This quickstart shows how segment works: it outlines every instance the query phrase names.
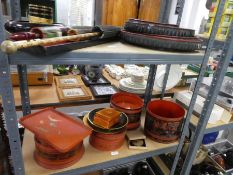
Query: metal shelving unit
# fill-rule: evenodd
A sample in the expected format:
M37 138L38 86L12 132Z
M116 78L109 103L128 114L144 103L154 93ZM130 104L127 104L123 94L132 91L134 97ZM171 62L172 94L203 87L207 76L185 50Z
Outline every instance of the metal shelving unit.
M26 65L55 64L110 64L150 64L150 69L145 97L145 103L150 101L157 64L202 64L200 72L189 108L182 129L182 134L178 144L168 147L161 148L157 150L141 153L137 155L111 160L104 162L82 167L82 168L69 171L64 171L57 174L64 174L75 175L94 170L105 168L139 159L156 155L171 151L175 151L177 152L175 160L172 168L170 174L173 175L175 170L178 158L183 144L184 138L187 133L194 106L200 85L203 78L207 63L214 41L218 26L225 2L225 0L221 0L220 3L210 38L205 52L202 51L194 53L183 53L159 51L142 48L117 42L109 43L101 45L73 51L51 56L34 56L20 51L15 54L10 55L0 52L0 93L2 97L2 101L5 114L11 152L12 163L15 175L21 175L25 174L24 164L23 160L20 140L12 85L11 83L9 66L13 64L18 65L18 71L20 78L20 87L22 99L22 109L24 114L28 114L31 112L30 105L30 101L27 83L27 70ZM189 174L196 152L201 142L211 112L222 82L225 71L233 54L233 41L232 37L233 31L233 23L232 23L228 38L225 43L217 71L215 72L212 84L203 109L200 120L196 127L196 131L187 155L187 157L181 173L183 175ZM20 19L20 15L19 0L11 0L12 14L13 19ZM0 39L1 43L5 39L4 32L3 16L1 14L0 25ZM185 1L183 0L179 0L180 11L177 24L179 24L181 19L182 11ZM164 84L161 96L163 98L165 90L168 73L164 80ZM163 8L162 13L167 12ZM169 72L169 66L167 66L167 72ZM166 1L171 4L170 0ZM1 2L0 4L0 11L1 9ZM162 15L166 17L168 15Z
M233 122L232 120L228 123L224 123L220 121L215 124L207 124L207 125L204 131L204 134L206 134L219 131L228 129L232 129L233 127ZM190 121L190 123L189 128L193 131L195 131L198 124L198 119L199 121L198 117L194 116L193 116Z
M204 55L203 51L192 53L169 52L163 51L153 50L135 46L119 42L113 42L104 44L72 51L56 55L43 56L37 56L31 55L27 53L19 51L15 54L9 55L9 64L16 65L24 64L31 65L37 65L60 64L96 64L100 63L105 64L133 64L131 63L138 64L200 64L202 61Z

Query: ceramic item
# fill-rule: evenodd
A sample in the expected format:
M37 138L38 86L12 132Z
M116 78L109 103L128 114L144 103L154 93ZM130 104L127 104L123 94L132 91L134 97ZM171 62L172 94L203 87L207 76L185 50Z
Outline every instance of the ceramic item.
M86 127L83 123L76 119L52 108L47 108L42 110L26 116L21 118L19 122L26 128L32 132L37 136L44 140L57 150L64 153L70 150L79 143L83 141L84 138L91 134L92 130L88 127Z
M182 70L180 66L181 65L171 65L171 66L167 82L166 89L167 90L168 90L174 87L178 84L182 77ZM153 89L157 91L161 91L162 90L164 77L166 73L166 65L159 65L157 68L156 76L155 78L154 85Z
M143 84L144 82L144 74L142 72L134 71L133 73L132 71L131 77L131 81L134 83Z
M121 113L119 120L119 122L115 125L112 127L108 129L106 129L94 124L94 117L96 113L97 112L103 109L104 108L97 108L99 109L95 109L90 112L87 118L88 126L89 124L91 128L95 131L99 133L103 133L108 134L120 132L124 130L126 130L126 129L128 122L128 117L125 115L127 114Z
M119 82L119 88L124 91L131 93L140 94L144 94L145 92L146 86L146 82L145 80L142 84L140 83L136 83L132 82L131 78L123 78L125 79L121 79Z
M147 106L147 110L145 124L144 130L146 135L156 141L164 143L174 142L178 140L180 133L180 129L185 114L185 110L182 107L175 103L170 101L162 100L154 100L150 102L149 102Z
M135 129L139 127L141 123L141 119L140 121L142 109L144 105L144 104L141 98L136 95L128 93L120 92L121 93L117 93L112 96L110 102L110 106L118 110L127 114L129 121L128 126L127 124L127 129Z
M103 66L101 65L88 65L86 66L85 67L85 73L86 75L89 79L90 80L94 82L96 82L101 78L102 74L102 72L101 74Z

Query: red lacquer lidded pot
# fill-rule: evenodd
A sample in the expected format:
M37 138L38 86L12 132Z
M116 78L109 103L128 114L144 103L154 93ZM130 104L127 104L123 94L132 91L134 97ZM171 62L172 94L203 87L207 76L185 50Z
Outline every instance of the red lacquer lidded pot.
M185 110L179 105L173 102L165 100L154 100L150 102L149 102L147 106L147 110L145 124L144 131L147 136L158 142L167 143L169 143L177 141L180 135L180 130L185 113Z
M110 105L111 107L116 109L124 113L128 116L129 122L127 126L127 129L135 129L139 127L141 123L141 119L140 121L142 109L144 105L143 100L138 96L137 95L123 92L120 92L115 94L111 97Z
M122 113L121 113L119 118L119 122L113 126L111 128L107 129L95 124L94 121L94 119L95 113L103 109L104 108L100 108L92 111L83 118L85 124L93 129L93 131L89 138L89 143L95 148L101 151L113 151L118 149L124 144L128 121L126 114Z
M58 111L52 108L47 108L38 112L31 114L20 119L20 123L26 128L35 134L34 141L35 139L35 145L34 158L37 163L41 166L48 169L60 169L68 167L79 161L82 157L85 151L83 143L84 138L91 134L92 130L84 125L81 121Z

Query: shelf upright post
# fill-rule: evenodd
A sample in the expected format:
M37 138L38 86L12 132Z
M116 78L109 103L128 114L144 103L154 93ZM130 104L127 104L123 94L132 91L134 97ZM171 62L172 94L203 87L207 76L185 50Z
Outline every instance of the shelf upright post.
M164 97L164 96L166 89L168 78L171 66L171 64L167 64L166 67L165 76L164 74L163 83L162 90L160 98L161 99L165 98Z
M165 0L161 1L160 15L159 18L160 19L159 22L162 23L167 23L169 22L169 18L171 6L171 0Z
M177 2L179 9L178 14L177 25L180 26L182 16L185 2L185 0L178 0Z
M233 22L231 22L230 30L225 43L224 44L223 50L218 63L217 69L215 73L214 74L213 79L211 83L210 89L209 91L202 110L198 124L190 146L181 172L181 175L185 175L189 174L190 171L192 166L192 163L196 155L197 150L198 150L203 138L203 135L215 102L220 89L225 75L225 73L228 67L233 54Z
M103 4L104 6L103 0L94 0L94 8L95 6L94 11L94 25L101 25L102 21L102 18L104 18L103 15L102 10L103 12Z
M164 76L162 90L160 98L161 99L165 98L164 97L164 92L165 94L168 79L171 66L171 64L167 64L169 65L166 65L166 72ZM178 0L178 3L177 1L179 8L180 6L179 11L177 22L178 27L179 26L181 21L181 16L182 18L183 11L185 0ZM171 6L171 2L167 2L169 3L167 4Z
M152 64L151 63L148 77L146 89L144 99L145 108L146 107L148 103L151 99L153 89L155 78L155 77L157 70L157 65Z
M27 66L25 65L17 65L17 68L19 77L19 81L20 89L21 99L23 115L27 115L31 113L30 102L28 86L27 79ZM20 2L19 0L10 0L11 8L11 16L13 20L19 20L21 19L21 15Z
M12 19L15 20L20 20L21 18L21 13L20 4L20 0L10 0L10 3L11 11L10 11Z
M29 93L27 77L27 69L26 65L17 65L17 67L19 78L20 91L21 97L22 108L23 114L24 116L30 114L31 112L30 100Z
M11 153L12 165L14 168L13 170L15 175L24 175L24 167L21 148L21 144L19 132L18 128L18 124L14 98L12 84L10 74L10 68L8 60L8 55L0 51L0 89L2 97L2 101L5 117L6 126L8 135ZM3 21L2 5L0 1L0 4L0 35L0 42L4 41L5 37L5 34Z
M210 56L211 50L211 49L213 46L215 38L218 28L221 19L221 15L223 11L224 5L226 0L222 0L219 5L217 11L216 16L210 36L202 63L198 77L193 93L190 104L189 103L189 108L187 112L185 120L182 127L182 132L178 146L176 151L176 155L174 160L170 174L171 175L172 175L176 172L175 171L179 158L183 145L185 138L187 132L188 134L189 124L193 111L194 107L198 94L199 89L203 80L204 74L206 70L208 61ZM193 152L194 155L197 152Z
M168 22L169 15L169 11L171 7L171 0L164 0L166 1L162 1L161 4L161 9L160 13L159 22ZM164 96L165 91L168 77L169 72L170 70L170 66L172 65L168 65L167 67L166 65L166 72L163 80L163 84L161 96L160 98L162 99ZM153 77L153 84L154 82L155 77ZM154 76L156 75L156 71L154 74ZM147 101L145 104L146 104L149 102ZM150 98L152 97L148 98L148 99L152 99ZM157 66L156 69L157 71ZM152 88L153 90L153 85ZM152 71L154 71L153 69ZM149 82L149 79L148 80Z

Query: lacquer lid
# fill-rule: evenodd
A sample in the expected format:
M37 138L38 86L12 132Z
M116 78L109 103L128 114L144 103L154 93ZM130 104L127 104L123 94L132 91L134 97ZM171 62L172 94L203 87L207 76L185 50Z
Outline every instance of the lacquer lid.
M91 134L92 130L88 127L84 125L81 121L56 110L52 108L47 108L40 111L26 116L21 118L19 122L26 128L32 132L37 136L46 141L53 147L59 151L62 152L67 152L77 145L79 143L86 137Z

